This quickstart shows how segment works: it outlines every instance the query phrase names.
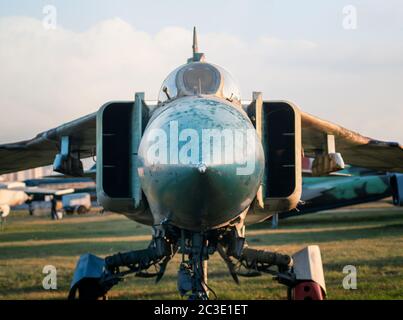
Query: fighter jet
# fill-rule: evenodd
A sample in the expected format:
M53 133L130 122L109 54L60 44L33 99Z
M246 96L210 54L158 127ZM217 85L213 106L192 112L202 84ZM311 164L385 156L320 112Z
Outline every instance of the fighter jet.
M336 173L321 177L303 176L301 200L296 209L287 212L279 213L279 217L283 219L294 216L298 216L311 213L348 206L376 201L390 197L392 197L392 203L396 206L403 206L403 197L402 190L398 188L399 182L403 179L403 175L398 173L390 173L378 172L362 168L353 167L349 167Z
M258 250L248 246L245 230L248 225L264 221L273 214L293 210L300 201L302 185L301 155L315 158L315 175L327 174L344 168L344 163L383 171L403 172L403 150L401 145L369 138L303 112L292 102L264 100L261 93L253 93L251 102L242 102L237 82L224 68L206 61L205 55L198 50L197 35L194 29L193 40L193 54L186 63L170 73L163 83L156 104L147 103L143 93L136 93L133 101L113 101L105 104L96 112L37 135L34 139L0 146L0 174L53 163L54 171L73 176L83 175L82 158L96 156L96 178L98 202L107 210L125 215L129 218L152 227L152 240L146 249L114 254L103 259L87 253L80 258L71 285L70 298L93 299L105 297L108 291L130 273L145 277L155 276L157 281L161 279L168 263L176 253L182 255L178 273L178 292L190 299L208 299L210 290L207 281L207 261L217 251L225 261L234 280L238 282L238 276L256 276L266 273L273 274L277 280L288 288L290 299L323 299L326 290L319 248L311 245L292 256L266 250Z

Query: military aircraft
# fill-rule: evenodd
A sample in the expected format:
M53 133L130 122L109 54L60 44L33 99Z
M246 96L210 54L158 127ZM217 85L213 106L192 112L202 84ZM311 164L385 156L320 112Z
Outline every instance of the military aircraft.
M1 227L3 227L10 212L10 207L21 205L27 202L38 201L43 200L45 196L50 196L57 197L74 192L74 189L67 189L59 190L49 189L34 187L27 187L25 183L21 182L2 182L0 185L0 209Z
M69 297L85 299L101 298L128 274L161 279L168 263L177 252L182 258L178 273L178 293L191 299L208 299L210 290L207 283L207 261L217 251L225 261L234 280L238 281L238 275L252 276L269 273L288 288L291 299L322 299L326 291L319 248L311 245L292 256L284 254L251 248L246 243L245 226L265 220L273 214L294 209L300 201L302 185L301 155L314 157L315 174L327 174L343 168L345 162L352 165L390 172L403 172L403 149L399 144L371 139L303 112L293 103L285 101L264 101L261 93L254 93L250 103L242 103L238 86L231 75L222 67L206 62L205 55L198 50L197 35L193 30L193 55L187 62L170 73L162 85L157 105L147 104L143 93L136 93L133 101L113 101L105 104L96 112L37 135L34 139L0 146L0 174L53 163L54 171L73 176L83 175L81 158L96 156L97 201L107 210L123 214L129 218L152 227L152 239L147 249L115 254L103 259L90 254L81 256L74 274Z
M280 219L312 213L325 210L334 209L359 204L371 202L391 197L393 205L398 206L403 206L403 197L402 190L397 187L403 178L403 174L379 172L363 168L349 167L335 173L320 177L308 176L303 176L301 200L297 207L290 211L277 214Z

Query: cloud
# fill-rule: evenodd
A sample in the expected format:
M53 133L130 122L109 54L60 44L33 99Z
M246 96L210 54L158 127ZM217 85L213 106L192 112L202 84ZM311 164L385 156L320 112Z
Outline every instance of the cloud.
M96 110L106 101L131 99L136 91L146 91L146 99L156 99L160 85L169 72L184 62L191 54L191 30L175 27L165 27L155 34L144 32L117 18L103 21L82 32L73 32L59 26L56 30L44 30L41 20L25 17L0 18L0 65L0 108L2 116L0 120L0 143L29 138L37 133ZM304 110L373 137L403 142L403 133L401 128L403 92L401 85L403 74L403 45L399 42L393 43L378 41L379 45L369 43L351 42L347 45L333 42L315 42L305 39L278 39L269 35L246 40L233 34L221 33L202 33L199 37L200 50L206 52L207 60L221 65L232 73L238 79L244 99L250 99L253 90L263 91L265 98L292 100Z

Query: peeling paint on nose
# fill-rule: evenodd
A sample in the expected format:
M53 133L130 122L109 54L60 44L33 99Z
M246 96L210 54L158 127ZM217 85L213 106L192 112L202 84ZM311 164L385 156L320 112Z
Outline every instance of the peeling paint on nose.
M189 98L174 102L171 106L156 116L146 129L139 150L139 168L143 173L140 177L143 190L148 200L156 224L166 219L170 223L183 229L198 231L216 227L227 223L235 218L249 206L255 196L263 175L264 161L263 149L252 124L246 116L229 104L204 98ZM239 169L246 169L234 158L227 158L229 153L222 143L216 150L224 156L220 161L214 161L214 151L206 162L202 140L195 147L197 156L189 156L189 139L183 137L196 133L201 136L204 129L213 130L250 130L254 133L253 140L250 144L257 146L254 153L243 152L246 162L252 164L253 171L241 175ZM166 139L169 150L155 152L156 159L165 161L155 161L147 156L155 141L146 139L153 130L160 130L162 140ZM172 127L173 120L176 124L173 129L178 130L178 136L183 138L178 144L173 142ZM247 148L237 149L236 156Z

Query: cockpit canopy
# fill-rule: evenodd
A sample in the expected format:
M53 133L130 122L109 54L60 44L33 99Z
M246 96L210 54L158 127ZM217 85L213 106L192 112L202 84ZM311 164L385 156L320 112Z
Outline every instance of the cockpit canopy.
M238 86L232 76L225 70L218 66L209 63L201 62L193 62L181 66L170 73L163 83L159 95L159 103L161 103L181 97L185 96L204 95L211 95L231 101L236 103L240 103L240 94Z

